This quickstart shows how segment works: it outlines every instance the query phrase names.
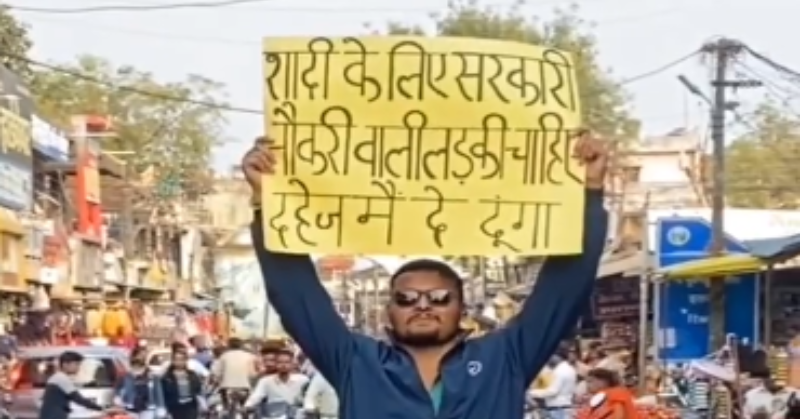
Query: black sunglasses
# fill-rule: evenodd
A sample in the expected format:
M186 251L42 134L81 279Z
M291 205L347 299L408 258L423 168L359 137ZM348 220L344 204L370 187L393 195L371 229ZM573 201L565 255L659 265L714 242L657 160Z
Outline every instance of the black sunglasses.
M424 291L418 290L410 290L394 291L392 300L398 307L412 307L418 305L422 299L426 299L430 306L439 307L444 307L450 304L453 299L453 292L444 288Z

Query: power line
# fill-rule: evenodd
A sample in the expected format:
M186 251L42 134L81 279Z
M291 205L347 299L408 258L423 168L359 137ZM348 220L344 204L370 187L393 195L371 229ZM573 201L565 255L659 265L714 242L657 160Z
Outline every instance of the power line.
M56 8L32 7L9 5L4 6L11 10L24 12L58 14L78 14L104 12L127 11L131 12L144 11L209 8L217 8L259 3L267 2L272 0L221 0L219 1L162 4L142 5L122 5L94 6L71 8Z
M135 36L146 37L205 44L212 43L245 47L249 49L255 46L261 46L263 42L251 40L193 35L144 30L135 28L99 24L88 19L84 20L69 19L65 20L37 17L32 21L36 22L86 30L113 33L127 34ZM629 16L622 16L592 21L593 24L612 25L644 20L680 11L677 7L659 11ZM419 12L430 13L430 9L404 9L408 12ZM337 11L360 13L364 9L347 9ZM312 10L326 15L330 10Z
M248 114L263 115L263 110L252 108L228 105L206 100L201 100L166 94L143 89L136 87L116 84L102 79L70 69L46 63L6 52L0 52L0 56L26 63L31 66L45 69L66 75L77 79L118 90L169 101L191 104L229 112ZM659 74L697 55L699 50L670 62L657 68L623 80L616 85L625 86Z
M800 79L800 72L793 69L777 62L754 50L750 46L744 45L745 50L751 55L769 66L785 74L792 76L793 78Z
M700 51L696 50L686 55L661 66L654 69L626 79L619 83L619 85L625 85L629 84L657 75L666 71L698 55Z
M227 105L211 101L201 100L160 93L131 86L121 85L102 80L96 77L85 74L66 68L45 63L16 55L0 52L0 56L23 62L35 67L42 68L59 73L81 80L114 89L168 101L191 104L231 112L263 115L263 111L254 109Z
M216 1L177 3L155 4L121 5L93 6L70 8L58 8L19 6L11 4L4 5L9 9L22 12L57 14L71 14L94 13L126 11L135 12L182 9L222 8L241 5L272 2L274 0L214 0ZM275 12L309 12L332 13L341 11L354 12L396 11L401 12L410 10L407 8L370 8L346 8L341 7L321 8L299 7L273 7L260 10ZM570 0L548 0L537 2L534 6L568 4ZM517 1L507 1L505 2L495 2L485 5L491 7L512 7L517 6ZM604 2L610 0L593 0L592 3ZM429 12L431 8L423 9Z

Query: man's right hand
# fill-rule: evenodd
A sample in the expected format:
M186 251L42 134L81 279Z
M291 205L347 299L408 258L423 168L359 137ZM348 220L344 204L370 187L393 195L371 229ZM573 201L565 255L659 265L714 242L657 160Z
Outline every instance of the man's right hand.
M261 194L261 180L264 175L268 175L274 173L275 163L276 165L275 157L270 147L275 141L266 137L260 137L255 140L253 147L243 156L241 167L246 180L250 184L252 191L252 196L251 203L255 206L260 206Z

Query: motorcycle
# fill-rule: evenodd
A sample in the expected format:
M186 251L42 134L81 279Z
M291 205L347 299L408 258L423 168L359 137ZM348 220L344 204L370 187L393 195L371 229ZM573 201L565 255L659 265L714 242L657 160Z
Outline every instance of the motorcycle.
M296 406L286 402L266 402L264 409L264 418L269 419L297 419L299 410Z
M249 391L245 390L230 390L226 392L227 402L226 400L227 409L224 409L224 414L221 416L225 419L247 419L247 413L244 408L244 405L249 395Z

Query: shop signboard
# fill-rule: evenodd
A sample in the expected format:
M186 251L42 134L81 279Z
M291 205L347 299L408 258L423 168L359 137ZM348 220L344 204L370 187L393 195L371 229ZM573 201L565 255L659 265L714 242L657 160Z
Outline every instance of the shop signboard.
M33 103L30 94L20 78L4 66L0 65L0 205L9 209L27 211L32 208L33 202L32 184L33 182L32 169L33 163L31 142L32 144L30 119Z
M32 142L33 148L50 160L58 162L64 162L68 161L69 155L69 141L66 135L60 131L55 127L34 114L31 118Z
M660 358L672 361L702 358L712 352L709 343L710 330L709 325L710 307L708 286L703 281L683 281L664 284L661 289L661 303L659 331ZM660 268L666 267L708 257L712 242L712 227L706 220L698 217L670 217L657 220L656 260ZM725 288L726 298L725 317L726 333L733 333L741 339L754 343L758 341L758 308L759 282L756 273L726 279ZM726 251L730 253L745 253L747 248L733 238L726 236Z

